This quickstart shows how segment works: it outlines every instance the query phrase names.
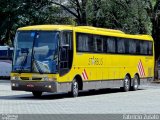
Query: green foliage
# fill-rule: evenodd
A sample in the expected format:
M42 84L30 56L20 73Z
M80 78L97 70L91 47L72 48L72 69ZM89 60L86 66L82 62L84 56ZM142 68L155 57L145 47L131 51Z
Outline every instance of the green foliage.
M7 44L11 44L11 40L10 42L9 40L12 36L13 29L12 28L15 23L16 22L18 18L17 17L20 13L21 9L20 11L21 7L21 2L20 0L17 4L17 2L13 0L1 0L0 3L0 19L1 17L0 22L0 43L2 44L6 43Z
M6 44L11 45L13 45L13 41L15 34L17 28L24 26L32 25L45 24L69 24L73 23L72 19L71 18L66 16L62 16L63 12L63 10L58 6L53 5L51 1L49 0L19 0L18 2L14 0L1 0L0 3L0 45Z
M96 21L96 26L94 23L94 26L104 27L108 28L119 29L125 31L126 33L139 34L147 34L145 33L151 34L152 26L150 19L147 12L148 4L149 4L147 0L133 0L135 1L127 0L102 0L99 2L100 0L90 0L88 7L87 13L89 25L93 23L93 21ZM94 1L98 1L99 4L100 2L99 6L97 6L98 10L94 10L94 4L98 4Z
M19 0L18 2L14 0L1 0L0 3L0 44L9 44L13 43L13 39L15 34L16 28L29 25L48 24L58 24L87 25L100 27L107 28L117 29L122 30L127 33L138 34L152 34L152 24L155 17L153 17L154 6L156 6L158 0L63 0L59 0L57 3L57 0ZM154 24L153 27L154 29Z
M152 35L154 39L155 43L154 41L155 45L155 58L156 60L160 59L160 48L159 50L160 42L160 33L159 35L160 31L160 0L152 0L152 2L151 2L153 9L152 7L152 12L153 12L151 17L153 25Z

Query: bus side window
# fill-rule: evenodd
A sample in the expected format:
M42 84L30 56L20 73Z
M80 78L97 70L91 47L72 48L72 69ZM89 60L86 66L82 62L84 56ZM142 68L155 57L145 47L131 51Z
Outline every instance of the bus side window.
M108 43L106 43L107 49L107 53L115 53L116 51L116 39L112 37L108 37L107 40L104 41Z
M136 44L135 40L128 40L129 42L129 53L132 54L136 54Z
M148 42L148 55L153 55L153 43L152 42Z
M140 55L140 41L136 40L136 54Z
M119 38L117 40L118 53L123 53L124 55L125 51L125 39Z
M0 46L0 59L2 59L2 60L4 59L7 60L5 59L12 60L12 58L13 48L8 47L4 46Z
M7 49L5 50L1 50L0 55L1 58L6 58L8 55L8 50Z
M83 50L83 52L86 51L84 52L89 51L88 40L89 42L88 36L84 34L78 33L77 36L77 50L82 52Z
M93 39L94 41L94 49L95 47L94 51L96 52L98 52L102 53L103 51L103 37L102 36L94 35Z
M147 49L148 46L146 41L140 41L140 54L143 55L147 55L147 51L148 47Z

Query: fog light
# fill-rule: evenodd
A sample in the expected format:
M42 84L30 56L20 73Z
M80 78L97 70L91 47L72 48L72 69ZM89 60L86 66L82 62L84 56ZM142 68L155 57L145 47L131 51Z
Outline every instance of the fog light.
M14 83L12 83L12 86L15 87L17 85Z
M49 84L48 88L52 88L51 84L50 86Z

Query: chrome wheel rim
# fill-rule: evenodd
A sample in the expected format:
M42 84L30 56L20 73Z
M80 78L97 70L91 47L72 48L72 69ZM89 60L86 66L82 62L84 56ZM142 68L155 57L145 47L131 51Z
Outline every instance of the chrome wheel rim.
M124 86L126 90L129 90L129 81L127 77L124 81L125 86L124 84Z
M76 96L78 95L78 84L79 83L75 82L73 84L73 95Z
M134 80L134 89L138 89L138 79L136 77Z

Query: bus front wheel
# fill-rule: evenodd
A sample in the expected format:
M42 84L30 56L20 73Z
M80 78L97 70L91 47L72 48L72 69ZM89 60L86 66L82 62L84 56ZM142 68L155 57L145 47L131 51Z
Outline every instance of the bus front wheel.
M78 82L75 78L72 83L71 92L72 97L77 97L79 92L79 87Z
M32 93L34 97L38 98L42 96L42 92L33 91Z

